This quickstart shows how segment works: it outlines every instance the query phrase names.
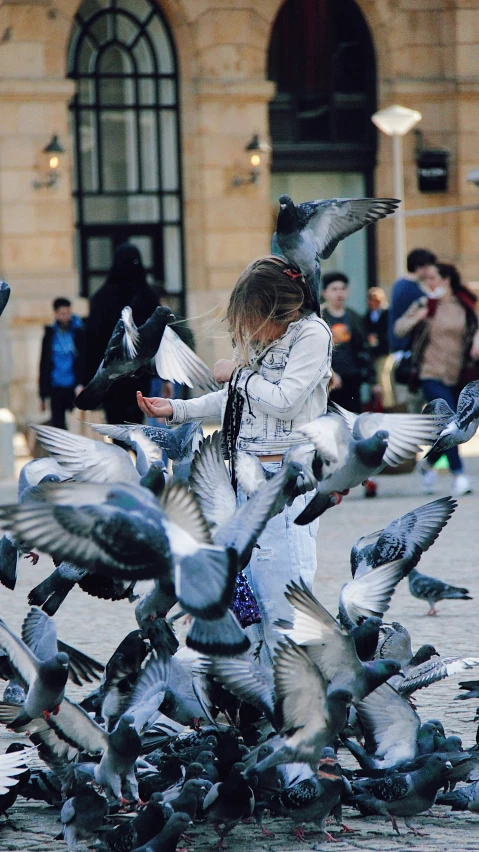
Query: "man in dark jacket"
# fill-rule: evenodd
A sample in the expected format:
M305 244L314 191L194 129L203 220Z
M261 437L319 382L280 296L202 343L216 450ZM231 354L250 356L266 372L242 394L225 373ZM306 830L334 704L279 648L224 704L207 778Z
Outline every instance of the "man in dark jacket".
M66 429L65 413L72 410L74 397L82 390L84 379L84 330L82 320L72 313L71 303L67 298L59 297L53 301L54 321L51 325L45 326L41 353L39 383L39 392L42 412L46 407L46 400L50 398L51 412L51 425L59 428Z

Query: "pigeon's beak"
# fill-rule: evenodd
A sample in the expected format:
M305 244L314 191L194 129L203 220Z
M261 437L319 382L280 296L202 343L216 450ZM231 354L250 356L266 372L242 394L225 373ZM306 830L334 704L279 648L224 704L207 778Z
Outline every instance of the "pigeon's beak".
M280 209L282 210L286 209L286 204L280 204Z
M453 768L452 763L450 761L446 761L445 763L445 767L449 770Z

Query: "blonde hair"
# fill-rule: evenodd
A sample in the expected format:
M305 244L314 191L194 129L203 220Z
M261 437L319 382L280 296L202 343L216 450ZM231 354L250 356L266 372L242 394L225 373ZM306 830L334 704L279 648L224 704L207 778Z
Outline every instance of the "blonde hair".
M369 288L367 292L367 297L372 296L378 299L381 309L385 309L388 307L388 303L385 291L382 287L375 286Z
M252 341L256 340L268 323L273 322L286 325L298 317L298 313L312 311L311 295L300 272L284 259L277 256L268 256L252 262L240 276L231 294L226 314L233 341L237 349L242 363L249 364L249 346Z

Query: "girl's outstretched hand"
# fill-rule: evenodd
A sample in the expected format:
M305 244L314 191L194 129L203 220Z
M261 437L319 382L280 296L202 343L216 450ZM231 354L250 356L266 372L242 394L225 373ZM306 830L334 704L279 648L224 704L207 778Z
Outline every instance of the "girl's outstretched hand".
M173 412L172 406L169 400L156 397L150 398L144 397L140 391L137 391L137 400L139 407L144 414L149 417L168 418L172 416Z
M217 382L228 382L230 379L232 374L238 365L236 361L224 359L220 359L220 360L216 362L213 368L214 376Z

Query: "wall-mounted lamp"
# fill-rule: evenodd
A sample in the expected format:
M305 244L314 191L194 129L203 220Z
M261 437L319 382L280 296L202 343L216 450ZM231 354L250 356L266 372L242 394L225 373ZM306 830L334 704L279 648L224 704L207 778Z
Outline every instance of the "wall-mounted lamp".
M248 177L243 177L235 176L232 180L232 186L240 186L258 183L260 175L260 171L262 159L262 154L267 154L271 149L269 145L265 142L260 140L259 134L254 134L245 149L249 158L250 172Z
M33 182L33 186L35 189L55 187L61 175L59 170L61 159L61 155L66 152L60 141L58 135L54 134L48 144L42 151L42 175Z

